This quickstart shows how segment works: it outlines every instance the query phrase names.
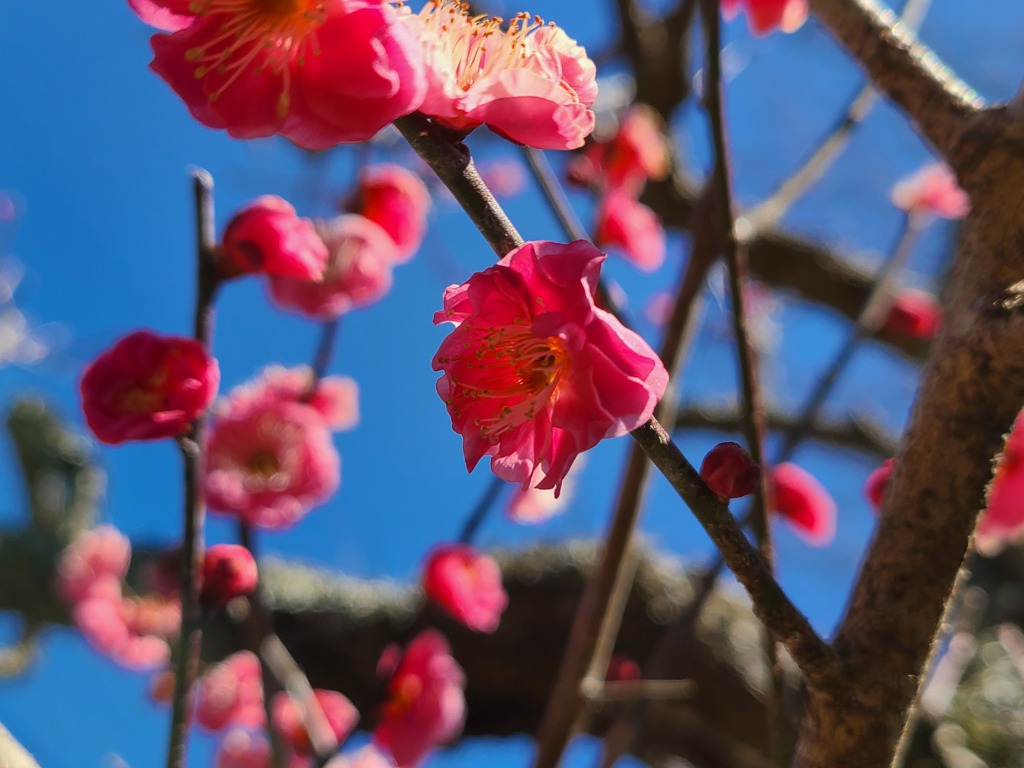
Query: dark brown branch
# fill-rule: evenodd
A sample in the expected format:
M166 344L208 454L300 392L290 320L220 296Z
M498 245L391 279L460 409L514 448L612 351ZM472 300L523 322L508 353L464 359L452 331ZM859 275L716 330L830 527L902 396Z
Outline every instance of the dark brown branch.
M812 423L808 430L808 438L836 444L869 453L881 459L888 458L895 453L898 443L898 436L892 434L882 426L866 418L854 415L843 419L820 418ZM675 424L677 428L691 429L702 428L738 433L742 428L741 413L733 406L689 405L678 414ZM766 412L766 423L771 431L788 432L794 430L800 421L799 415L783 412L769 407Z
M932 52L918 42L911 32L892 12L872 0L810 0L810 7L816 16L866 72L874 85L883 92L910 117L919 132L958 171L963 160L961 142L981 103L980 97L939 61Z

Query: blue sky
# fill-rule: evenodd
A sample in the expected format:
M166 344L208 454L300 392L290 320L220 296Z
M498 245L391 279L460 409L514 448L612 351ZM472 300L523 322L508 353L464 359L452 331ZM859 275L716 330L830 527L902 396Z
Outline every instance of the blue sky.
M192 304L192 215L187 173L192 166L206 167L215 177L219 223L258 194L277 193L291 200L304 215L328 215L349 186L355 153L345 148L315 159L278 140L239 142L197 124L174 94L149 69L148 31L121 2L94 4L57 0L47 3L6 3L0 12L0 185L20 204L16 234L7 223L0 239L27 270L17 301L34 325L59 329L60 346L39 366L0 368L0 406L27 392L41 393L74 424L82 426L74 388L83 363L137 326L187 334ZM466 476L460 443L434 390L430 360L445 331L430 324L444 288L493 261L485 242L449 201L437 196L428 239L416 260L397 270L394 289L383 302L345 317L331 370L355 377L362 387L362 425L336 438L343 462L340 494L289 532L260 537L262 550L364 576L411 580L430 545L453 537L490 477L485 466ZM166 713L146 703L147 678L120 670L94 653L68 628L46 631L38 663L14 681L0 681L0 719L52 768L158 764L166 735ZM739 21L728 26L728 97L739 198L746 204L758 201L806 154L860 86L859 74L813 22L794 35L752 40ZM891 245L901 219L886 198L891 183L927 160L927 151L892 109L877 108L827 179L787 217L786 226L874 262ZM838 617L873 521L859 490L872 462L813 444L799 451L796 459L826 482L841 510L836 543L811 551L786 530L778 533L781 580L820 629L828 633ZM937 1L921 35L989 100L1012 95L1024 70L1020 39L1024 10L1015 0L989 0L983 12L965 0ZM270 307L260 284L253 280L230 286L219 303L215 346L225 389L249 378L267 363L300 364L311 360L319 332L313 324ZM179 458L170 442L98 449L110 481L103 517L139 540L172 542L179 534ZM777 314L781 340L764 370L772 396L785 404L800 402L843 338L844 323L829 311L787 299ZM483 546L514 546L592 535L603 528L627 441L603 443L589 456L576 501L568 513L541 527L521 528L496 515L480 533ZM830 404L875 414L898 430L914 390L913 370L875 347L860 351ZM732 397L736 373L714 290L702 335L683 386L688 398ZM664 484L658 483L644 523L645 534L659 549L703 559L707 539ZM550 1L529 9L559 23L595 53L615 37L609 3ZM665 267L649 276L611 259L606 272L629 291L634 311L654 292L671 286L682 260L680 242L673 238ZM507 202L511 217L529 239L561 239L557 226L532 190ZM908 283L931 288L952 228L937 225L916 252ZM6 444L0 479L0 524L21 522L25 501ZM683 156L697 168L706 156L706 130L692 109L674 127ZM468 745L437 761L437 765L470 765L497 747L487 742ZM522 740L499 743L504 765L522 765L530 745ZM681 441L693 461L722 436L698 433ZM470 142L481 157L516 153L493 138L475 137ZM208 537L230 541L231 525L214 518ZM194 765L209 764L210 742L197 737ZM655 344L655 329L642 323L640 329ZM575 198L586 220L590 201ZM0 637L14 624L0 618ZM867 377L884 384L864 390Z

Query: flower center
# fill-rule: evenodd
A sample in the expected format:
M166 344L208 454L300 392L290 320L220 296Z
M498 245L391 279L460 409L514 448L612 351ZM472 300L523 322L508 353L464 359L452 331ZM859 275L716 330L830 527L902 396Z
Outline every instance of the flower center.
M289 103L289 67L293 64L302 65L308 52L319 56L314 33L326 19L325 0L191 0L190 10L197 15L207 17L218 15L223 17L217 31L209 40L188 50L185 59L196 64L195 77L202 80L212 73L224 78L207 96L213 102L239 77L252 66L257 73L267 70L274 75L284 75L284 84L277 108L282 117L287 114Z
M450 62L458 88L467 91L475 82L492 73L523 66L532 51L528 36L543 24L542 18L524 12L516 15L506 30L501 30L502 18L483 15L469 17L469 4L455 0L431 0L420 13L424 28L424 39L436 45L437 54Z
M502 434L534 418L537 411L551 398L566 367L568 356L559 337L537 337L526 323L509 326L483 328L474 354L451 359L461 363L448 369L452 387L448 405L454 418L459 419L466 410L474 412L473 422L483 439L496 443Z

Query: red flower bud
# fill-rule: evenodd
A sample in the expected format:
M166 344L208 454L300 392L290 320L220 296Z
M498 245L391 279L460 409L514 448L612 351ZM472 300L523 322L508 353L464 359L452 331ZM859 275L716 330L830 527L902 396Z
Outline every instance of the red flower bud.
M248 549L240 545L218 544L210 547L205 554L202 570L202 601L209 607L219 607L225 605L234 598L251 593L256 587L258 580L258 573L255 559Z
M700 474L703 480L716 495L723 499L737 498L749 495L757 488L760 477L760 467L751 458L742 446L734 442L723 442L718 444L707 453L700 468Z
M865 483L864 490L865 496L872 506L877 514L881 509L885 492L893 470L894 459L891 458L884 461L883 464L873 471L868 477Z

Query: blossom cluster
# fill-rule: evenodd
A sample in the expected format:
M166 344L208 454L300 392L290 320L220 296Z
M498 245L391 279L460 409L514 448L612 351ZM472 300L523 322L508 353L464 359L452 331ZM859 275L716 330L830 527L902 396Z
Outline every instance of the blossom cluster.
M516 16L503 28L502 19L470 14L468 4L451 0L431 0L416 14L408 7L364 0L295 0L267 3L232 0L128 0L142 20L162 31L152 37L152 69L174 89L198 121L240 139L281 135L308 149L324 149L341 143L367 141L390 122L417 110L456 131L467 132L482 124L513 141L541 148L570 149L579 147L595 125L591 108L597 93L595 66L584 50L559 27L524 13Z

